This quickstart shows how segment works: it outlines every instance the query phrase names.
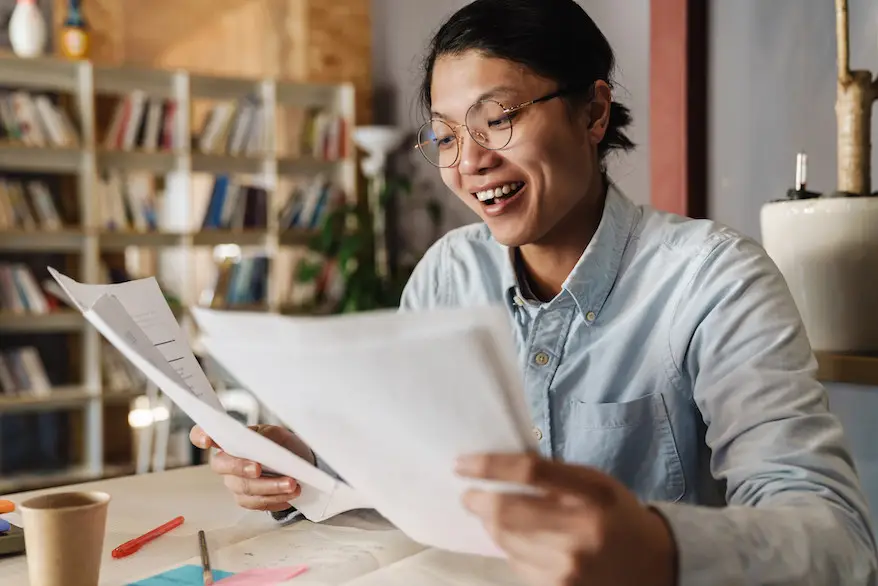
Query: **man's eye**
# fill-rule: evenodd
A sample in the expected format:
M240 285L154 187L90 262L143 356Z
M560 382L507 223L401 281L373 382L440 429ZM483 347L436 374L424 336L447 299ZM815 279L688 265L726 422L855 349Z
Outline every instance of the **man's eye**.
M512 113L504 116L493 119L488 120L488 125L489 129L502 129L508 127L514 117L516 113Z
M442 137L436 139L436 143L439 148L443 148L447 147L454 142L455 138L450 136L448 137Z

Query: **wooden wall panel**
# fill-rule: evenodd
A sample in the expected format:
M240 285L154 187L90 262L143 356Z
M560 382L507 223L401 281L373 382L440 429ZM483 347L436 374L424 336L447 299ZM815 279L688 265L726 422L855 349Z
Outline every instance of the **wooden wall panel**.
M245 76L271 76L299 79L307 73L292 64L300 63L304 47L287 31L286 26L290 15L302 16L303 0L189 0L185 3L175 0L152 0L148 3L126 0L124 47L126 62L159 67L176 67L204 73Z
M332 82L348 80L354 83L357 94L357 120L359 125L371 120L372 102L371 8L369 0L311 0L308 5L309 35L307 41L307 68L309 81Z
M92 29L92 59L99 63L140 65L148 67L181 68L196 72L222 75L275 77L300 81L335 82L351 81L356 85L358 102L357 123L371 121L371 26L370 0L91 0L85 6L86 17ZM63 21L65 0L55 0L55 31Z

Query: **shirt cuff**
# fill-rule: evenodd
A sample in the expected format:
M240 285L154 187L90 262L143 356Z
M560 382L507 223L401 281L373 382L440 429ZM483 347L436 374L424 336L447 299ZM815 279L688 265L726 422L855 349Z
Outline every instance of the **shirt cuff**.
M294 506L290 506L289 508L282 511L270 512L271 517L277 522L282 525L288 525L303 515Z
M738 583L742 575L742 569L734 554L736 549L733 542L736 534L735 526L721 508L715 508L682 503L652 502L648 506L662 516L669 527L676 546L677 586L701 586L707 584L727 584Z

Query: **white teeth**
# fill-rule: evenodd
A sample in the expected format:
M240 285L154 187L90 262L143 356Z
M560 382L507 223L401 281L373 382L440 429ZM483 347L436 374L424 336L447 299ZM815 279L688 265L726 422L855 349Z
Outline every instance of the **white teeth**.
M476 197L482 202L492 199L502 197L503 195L507 195L520 188L523 184L519 181L514 183L506 184L496 188L480 191L475 193Z

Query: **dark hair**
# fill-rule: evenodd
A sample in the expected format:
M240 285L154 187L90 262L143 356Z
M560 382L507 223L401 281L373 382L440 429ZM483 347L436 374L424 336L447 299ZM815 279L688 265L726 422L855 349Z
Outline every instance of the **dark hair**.
M475 0L452 15L441 27L432 39L424 65L424 77L421 90L421 101L427 112L432 110L431 84L434 65L439 56L461 54L470 50L480 51L489 56L506 59L525 66L538 75L556 81L561 88L580 98L587 97L594 81L603 80L612 86L610 77L615 67L614 53L606 38L586 12L573 0ZM635 145L622 130L633 120L628 108L614 101L611 105L608 127L603 140L597 148L600 160L612 149L631 150Z

